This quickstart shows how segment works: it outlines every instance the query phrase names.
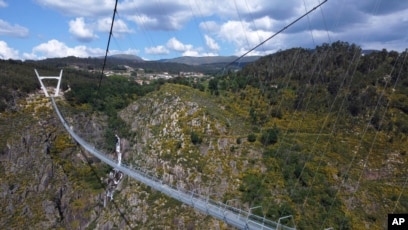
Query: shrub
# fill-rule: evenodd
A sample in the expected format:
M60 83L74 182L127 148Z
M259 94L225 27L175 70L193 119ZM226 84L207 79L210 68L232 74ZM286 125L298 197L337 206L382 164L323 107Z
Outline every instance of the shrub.
M248 135L247 140L250 142L255 142L256 140L256 135L252 133Z
M192 131L190 135L191 139L191 141L194 145L199 144L203 143L202 142L202 139L198 134L193 131Z
M242 143L242 142L241 138L237 138L236 142L238 145Z
M278 135L279 131L277 127L273 127L275 128L268 129L264 132L263 133L261 137L261 142L266 146L271 144L275 144L278 140Z

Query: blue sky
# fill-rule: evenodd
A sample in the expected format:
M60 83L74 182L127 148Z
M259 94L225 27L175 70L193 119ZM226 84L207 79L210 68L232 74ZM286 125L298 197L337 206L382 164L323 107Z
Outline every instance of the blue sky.
M241 55L269 37L324 0L149 0L119 0L109 54L134 54L146 60L154 60L184 56ZM104 56L115 2L111 0L0 0L0 59L39 59L70 56L85 57ZM408 46L408 0L328 0L324 5L248 55L263 55L294 47L312 48L323 43L331 43L339 40L357 44L364 49L382 49L404 51Z

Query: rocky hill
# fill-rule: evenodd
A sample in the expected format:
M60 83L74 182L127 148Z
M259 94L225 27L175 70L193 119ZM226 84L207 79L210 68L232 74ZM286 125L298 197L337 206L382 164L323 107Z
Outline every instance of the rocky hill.
M2 113L0 119L5 145L1 153L1 203L0 227L4 229L14 228L41 229L59 228L76 229L152 229L179 228L183 229L206 228L226 228L225 224L208 217L137 182L127 177L122 181L115 193L113 202L108 200L105 208L104 203L107 173L111 170L77 146L64 130L51 108L48 100L41 95L36 94L28 97L26 101L19 101L20 108L18 114ZM156 169L154 175L162 177L168 177L168 181L184 183L186 187L190 188L194 182L199 186L193 165L187 168L175 165L169 165L156 154L139 152L140 144L124 138L125 162L136 164L146 162L143 167ZM67 117L67 121L72 123L72 127L86 139L96 145L103 140L103 129L106 125L104 116L91 115L82 109ZM159 116L140 125L142 130L155 123L164 121ZM62 110L67 110L66 103L59 101ZM149 138L141 133L142 138ZM225 193L226 189L220 189Z
M0 225L2 229L29 229L70 228L80 228L89 224L89 220L95 219L103 209L99 203L103 186L99 182L99 178L93 178L92 169L100 173L107 169L97 169L89 167L85 152L81 151L63 130L50 107L49 100L41 96L31 94L26 98L18 103L18 112L11 113L5 112L1 114L0 119L2 133L1 138L1 162L0 166L1 174L1 204Z

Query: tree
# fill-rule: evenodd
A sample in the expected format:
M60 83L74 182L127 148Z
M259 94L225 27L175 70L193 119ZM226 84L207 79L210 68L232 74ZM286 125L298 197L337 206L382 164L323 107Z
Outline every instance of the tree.
M218 80L217 80L214 78L210 80L209 83L209 87L208 85L211 94L217 94L218 88Z
M205 91L205 86L203 84L199 83L196 85L196 87L197 89L203 92Z
M264 132L263 133L261 137L261 142L266 146L268 145L275 144L278 140L279 129L276 126L273 128L268 129Z
M249 113L252 123L253 123L255 124L257 120L256 112L254 108L252 107L251 106Z

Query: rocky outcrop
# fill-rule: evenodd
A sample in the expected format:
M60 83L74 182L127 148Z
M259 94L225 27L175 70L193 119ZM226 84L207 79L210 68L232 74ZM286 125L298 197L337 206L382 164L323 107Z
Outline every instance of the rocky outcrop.
M134 153L129 155L128 161L144 168L168 184L200 194L221 200L226 196L237 196L241 178L241 173L247 169L246 158L241 157L249 152L252 158L257 158L261 157L260 149L255 149L246 143L246 133L241 133L230 127L230 122L240 123L243 128L246 124L237 116L232 116L214 101L203 99L199 92L190 88L178 85L165 85L160 92L154 93L148 97L141 98L130 105L120 113L121 118L130 126L135 136L130 142L135 143L130 151ZM239 144L236 139L240 139Z
M4 134L6 138L0 156L0 168L2 175L0 179L0 202L4 205L0 205L0 229L35 229L68 228L76 229L88 226L91 220L95 218L99 210L92 208L99 205L98 191L79 187L77 182L73 179L74 175L70 168L83 167L83 162L76 156L84 154L69 138L57 119L48 102L43 96L31 96L27 102L22 102L21 111L1 114L0 119L3 127L10 132ZM83 213L89 213L88 217L84 217Z
M114 228L127 229L159 229L169 227L188 229L212 226L216 229L226 225L211 218L205 221L208 217L127 177L117 186L113 200L103 207L106 186L104 182L110 169L79 148L67 134L57 119L47 99L37 95L22 103L19 113L1 113L0 121L5 130L11 130L6 136L0 152L0 171L3 175L0 179L0 199L2 203L0 212L0 227L4 229L15 228L42 229L58 228L75 229L110 229ZM206 161L203 156L210 157L208 141L197 147L191 143L190 133L185 126L190 126L199 132L212 129L212 125L197 103L183 100L177 97L169 96L163 100L151 100L153 111L136 102L120 114L126 116L128 110L135 110L139 106L146 114L130 115L135 118L129 125L133 128L135 139L122 138L123 158L125 163L142 166L148 172L160 178L166 183L205 194L214 193L215 189L211 190L211 183L207 176L203 177ZM103 116L91 115L79 111L69 114L69 108L60 107L67 114L66 119L81 136L96 146L104 147L103 129L105 125ZM221 197L229 188L227 180L215 179L226 184L223 188L218 188L217 197ZM185 122L184 116L190 117Z

